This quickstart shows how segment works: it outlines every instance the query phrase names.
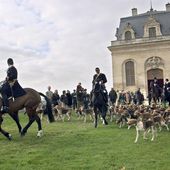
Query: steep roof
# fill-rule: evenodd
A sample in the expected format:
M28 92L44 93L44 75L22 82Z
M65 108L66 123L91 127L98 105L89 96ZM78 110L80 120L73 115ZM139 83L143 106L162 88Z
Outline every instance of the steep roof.
M117 31L117 39L120 40L123 33L123 31L125 27L129 22L135 32L136 39L137 38L142 38L144 33L144 26L147 21L149 16L153 16L156 20L156 21L160 23L161 31L163 36L170 35L170 11L152 11L152 10L145 13L141 14L140 14L133 16L122 18L121 17L120 22L119 29Z

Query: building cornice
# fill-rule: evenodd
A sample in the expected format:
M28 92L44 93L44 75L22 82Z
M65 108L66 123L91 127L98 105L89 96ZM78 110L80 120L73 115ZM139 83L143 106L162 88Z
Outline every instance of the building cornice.
M115 50L124 50L133 48L137 47L135 48L141 48L139 49L143 48L148 50L148 46L151 47L151 46L155 47L160 46L164 46L166 49L166 45L167 43L170 47L170 36L158 36L160 37L152 38L146 38L136 39L125 41L126 40L115 41L111 41L111 46L108 47L108 48L112 53Z

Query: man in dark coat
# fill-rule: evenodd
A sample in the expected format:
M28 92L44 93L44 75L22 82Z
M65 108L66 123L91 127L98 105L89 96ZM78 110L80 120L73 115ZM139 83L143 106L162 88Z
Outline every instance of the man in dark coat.
M156 77L154 77L154 79L150 84L150 89L152 98L154 102L155 103L159 102L159 98L161 95L161 89L158 83L158 81Z
M164 88L164 92L165 102L168 101L170 106L170 84L169 79L165 79Z
M68 89L66 93L67 99L67 105L70 109L72 106L72 96L69 90Z
M101 87L103 91L103 95L106 102L108 102L108 95L105 85L106 81L107 83L107 79L105 75L106 74L101 73L99 68L97 68L99 67L95 68L96 73L93 77L93 82L92 80L93 88L94 89L96 83L102 84L101 85Z
M9 58L7 61L7 63L9 67L7 71L7 76L1 88L1 92L3 103L3 107L1 111L3 113L7 113L9 110L9 103L8 98L13 97L15 98L25 95L26 93L23 88L22 88L18 82L17 77L18 77L18 73L16 68L14 67L14 63L12 58Z
M76 88L76 93L77 97L76 95L77 101L77 109L80 110L83 105L83 96L84 88L83 88L81 83L79 83Z
M59 104L60 98L59 93L58 95L58 90L55 90L52 96L52 101L53 107L54 107Z
M72 103L74 111L76 108L77 110L77 97L76 90L74 88L72 95L71 93L72 97Z
M115 88L111 88L110 93L109 91L109 96L110 104L113 106L115 103L117 99L117 94L115 90L113 89Z
M106 81L107 83L107 79L105 75L106 74L101 73L99 68L98 67L95 69L96 73L93 77L93 81L92 82L94 87L95 83L99 83L103 85L104 88L105 86Z

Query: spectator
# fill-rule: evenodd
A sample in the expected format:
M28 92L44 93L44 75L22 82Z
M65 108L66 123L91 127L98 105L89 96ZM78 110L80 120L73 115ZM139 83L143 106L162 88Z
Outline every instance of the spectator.
M68 89L66 93L67 101L67 105L70 109L72 106L72 97L69 90Z
M66 92L64 89L60 98L61 104L62 102L62 107L66 108L67 106L67 102L68 104Z
M52 100L53 92L51 90L51 86L48 86L48 91L47 89L46 95L52 104Z
M59 104L60 97L58 93L58 90L55 90L52 96L52 102L53 106L55 106Z
M112 105L113 106L116 102L117 98L117 94L115 90L113 89L115 88L111 88L110 92L109 93L109 97L110 105Z
M76 90L77 100L77 109L80 110L81 110L81 108L83 105L83 92L84 88L82 86L80 82L77 86Z
M74 88L72 95L71 93L72 97L72 105L74 110L77 109L77 97L76 90Z

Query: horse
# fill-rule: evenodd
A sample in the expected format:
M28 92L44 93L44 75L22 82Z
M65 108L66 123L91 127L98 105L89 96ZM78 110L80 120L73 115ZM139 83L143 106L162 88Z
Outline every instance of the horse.
M54 122L54 117L52 113L52 110L50 102L49 102L47 97L43 94L31 88L24 88L24 89L26 93L25 95L18 97L13 100L12 98L10 99L9 100L9 111L8 113L13 119L16 123L18 127L19 133L23 136L26 134L28 129L34 121L36 121L38 126L38 131L37 136L40 137L42 136L42 128L41 121L36 110L41 101L41 97L39 96L43 96L45 99L47 104L46 108L46 112L48 113L49 122ZM25 112L28 116L29 117L29 121L23 129L21 125L20 124L18 114L19 110L24 109L25 107ZM0 132L6 137L10 140L12 139L12 135L4 130L3 130L1 126L3 121L3 114L4 113L0 112ZM0 98L0 109L2 106L2 98Z
M98 83L96 83L93 88L91 95L91 99L93 107L93 108L95 115L95 119L94 124L95 128L97 128L97 124L98 114L99 112L101 116L103 120L103 122L106 126L108 123L106 120L106 114L108 110L108 107L106 97L103 91L106 89L103 89L102 85Z

